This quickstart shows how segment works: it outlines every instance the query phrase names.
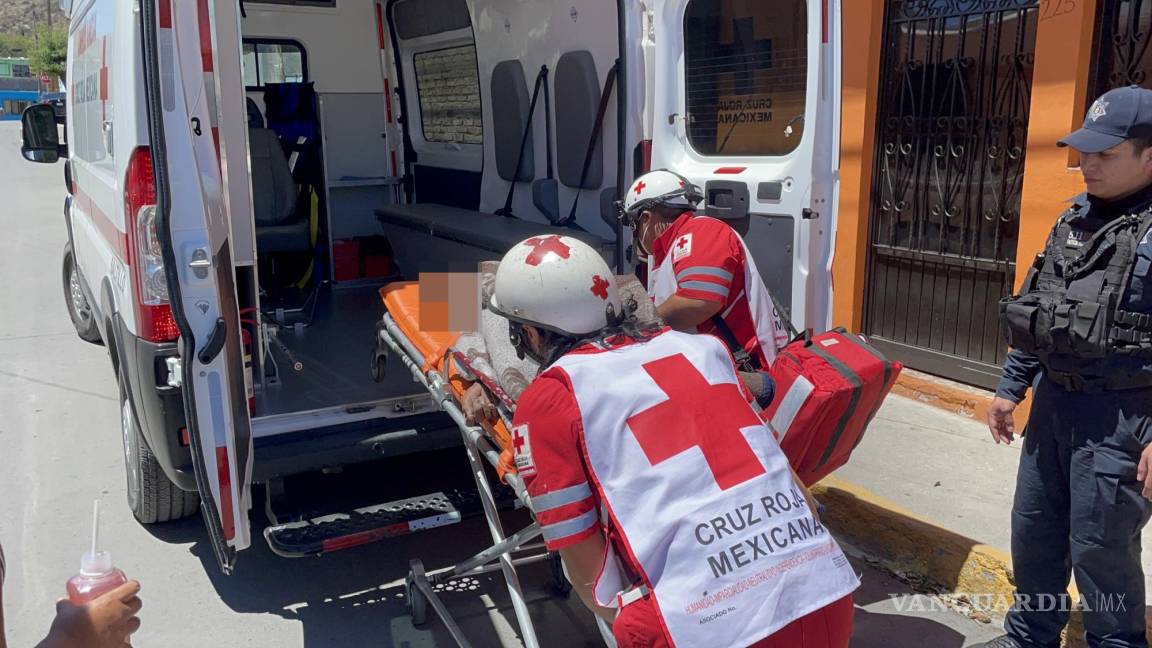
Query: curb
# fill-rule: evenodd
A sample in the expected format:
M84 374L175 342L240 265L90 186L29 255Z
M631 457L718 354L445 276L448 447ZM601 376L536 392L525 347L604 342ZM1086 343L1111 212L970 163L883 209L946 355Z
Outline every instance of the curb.
M866 489L831 476L812 486L813 495L826 506L825 520L839 540L858 549L885 569L928 585L934 589L957 596L962 603L965 598L977 596L982 610L1002 616L1011 604L1015 586L1008 554L1000 549L983 544L939 526Z
M811 493L827 508L821 519L833 530L837 540L856 549L884 569L906 579L923 584L953 600L958 607L973 606L969 616L979 621L992 622L994 616L1002 618L1012 603L1015 586L1010 556L1004 551L948 530L864 488L830 475L811 487ZM1071 612L1069 623L1064 633L1063 648L1086 648L1082 612L1077 608ZM1152 608L1148 608L1148 639L1152 644ZM1068 589L1072 601L1079 601L1079 594L1073 582Z
M993 392L957 383L909 369L905 368L898 377L893 393L981 422L987 421L987 411L994 395Z

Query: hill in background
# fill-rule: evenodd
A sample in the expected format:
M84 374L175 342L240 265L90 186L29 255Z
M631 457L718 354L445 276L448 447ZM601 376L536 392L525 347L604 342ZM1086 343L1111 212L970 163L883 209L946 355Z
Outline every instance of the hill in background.
M52 25L57 28L64 26L68 23L59 8L59 0L0 0L0 34L19 34L23 32L31 36L38 27L47 27L50 14Z

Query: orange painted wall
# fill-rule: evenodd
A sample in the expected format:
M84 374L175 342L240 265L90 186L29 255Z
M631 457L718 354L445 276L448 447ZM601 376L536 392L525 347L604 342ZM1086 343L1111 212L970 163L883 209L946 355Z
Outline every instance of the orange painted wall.
M884 0L849 0L842 4L843 22L842 118L840 171L841 179L833 274L834 287L833 326L842 326L859 331L862 325L866 252L868 241L869 200L873 165L881 47L884 24Z
M1020 238L1017 253L1017 285L1022 281L1034 256L1042 247L1057 216L1066 206L1066 200L1082 192L1083 184L1077 169L1070 167L1076 163L1075 154L1056 146L1056 141L1078 127L1083 120L1092 52L1093 27L1096 8L1095 0L1062 3L1070 10L1057 15L1042 15L1038 25L1024 181L1021 205Z

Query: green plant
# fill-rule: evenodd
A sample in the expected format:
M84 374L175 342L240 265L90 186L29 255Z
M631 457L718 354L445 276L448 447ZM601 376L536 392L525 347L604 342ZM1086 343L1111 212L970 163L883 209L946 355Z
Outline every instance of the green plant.
M41 28L38 32L37 36L28 55L31 69L35 74L53 76L65 80L67 48L67 28L59 28L55 29Z

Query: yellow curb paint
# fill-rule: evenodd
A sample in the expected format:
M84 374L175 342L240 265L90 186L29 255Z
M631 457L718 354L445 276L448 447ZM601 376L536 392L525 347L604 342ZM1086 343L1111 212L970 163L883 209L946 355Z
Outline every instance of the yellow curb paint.
M981 596L992 602L992 611L1003 617L1012 600L1015 587L1010 556L1005 552L944 528L866 489L834 476L830 476L811 487L812 494L828 508L823 519L840 540L855 547L890 571L907 574L953 595ZM1083 614L1080 610L1073 610L1064 635L1064 648L1085 648ZM1067 590L1072 601L1079 601L1078 591L1073 582ZM1152 608L1147 608L1146 619L1152 629ZM1152 644L1152 631L1147 637Z

